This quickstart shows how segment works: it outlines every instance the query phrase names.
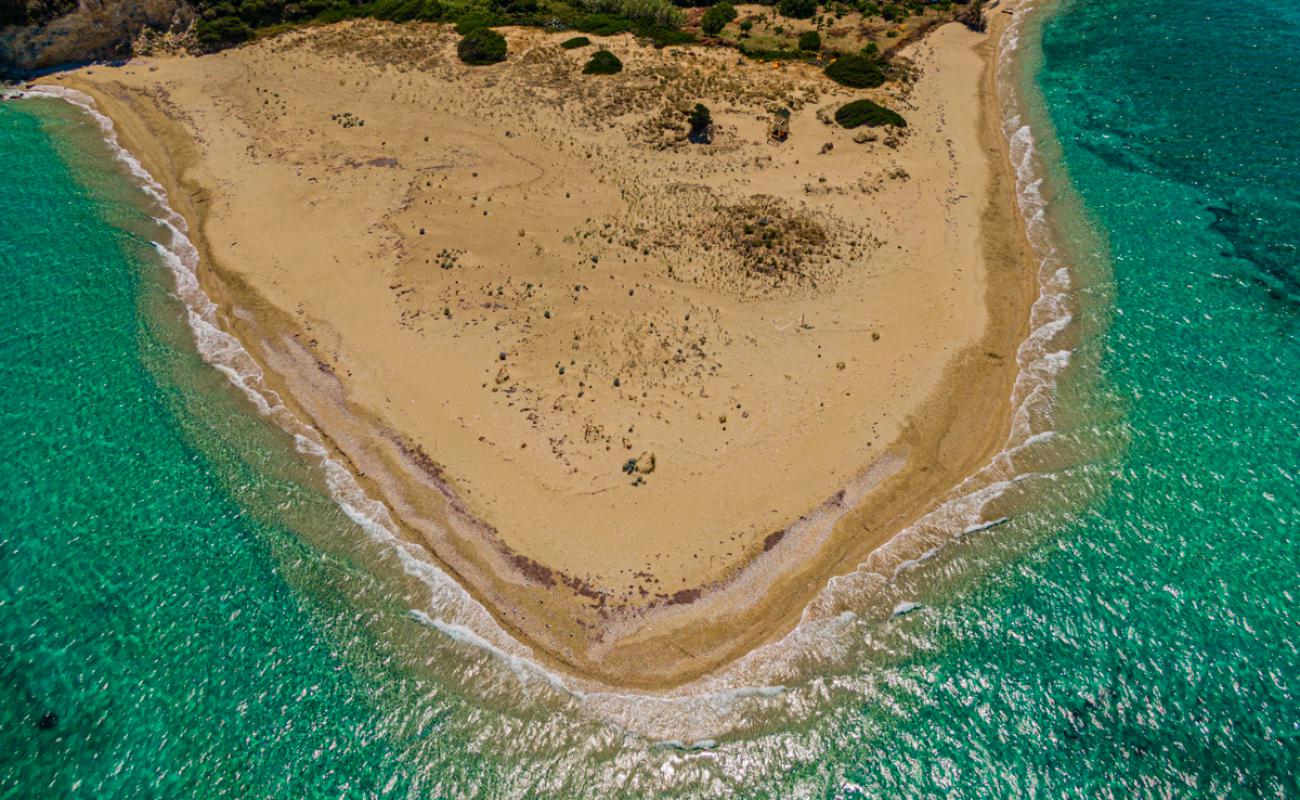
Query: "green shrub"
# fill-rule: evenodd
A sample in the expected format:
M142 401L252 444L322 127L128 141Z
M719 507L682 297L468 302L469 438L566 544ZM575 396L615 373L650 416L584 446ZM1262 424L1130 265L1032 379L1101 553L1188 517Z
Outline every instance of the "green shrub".
M567 50L580 48L588 46L592 43L589 38L584 36L578 36L567 40L561 43L561 47Z
M890 3L883 8L881 15L886 21L895 21L899 19L905 19L908 12L899 6Z
M850 129L862 126L875 127L886 125L902 128L906 126L906 122L900 115L869 100L864 99L851 102L842 106L836 111L834 116L837 123L843 127Z
M735 20L738 15L736 10L730 2L722 2L709 8L702 17L702 29L705 34L716 36L729 23Z
M778 12L783 16L796 19L810 19L816 12L817 8L817 4L816 0L780 0L777 6Z
M253 32L250 26L241 19L231 16L226 16L210 20L201 20L196 24L195 32L200 44L207 48L214 48L242 43L252 38Z
M604 75L615 74L622 71L624 65L614 54L606 50L600 50L593 54L583 70L583 74Z
M834 81L843 85L855 88L872 88L877 87L884 83L886 78L883 70L877 61L858 55L844 55L826 67L825 74Z
M814 52L820 51L821 47L821 39L818 31L807 31L799 35L798 42L798 49L803 51Z
M494 30L485 27L475 29L464 35L457 47L458 55L463 62L470 65L488 65L505 61L507 53L507 44L505 38Z

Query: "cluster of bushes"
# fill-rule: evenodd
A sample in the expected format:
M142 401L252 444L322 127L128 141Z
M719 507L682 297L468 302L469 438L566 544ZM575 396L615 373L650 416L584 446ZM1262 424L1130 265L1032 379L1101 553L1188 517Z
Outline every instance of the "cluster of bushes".
M373 18L399 23L417 21L456 22L458 32L464 35L475 29L505 25L543 25L554 21L574 30L606 36L628 32L653 39L658 46L688 42L694 39L680 30L684 14L668 0L561 0L548 2L544 9L537 0L363 0L299 0L293 3L282 0L193 0L197 12L196 34L203 47L213 50L242 43L261 31L289 24L313 22L328 23L357 18ZM25 0L0 0L0 15L16 3L25 16Z
M561 47L566 50L571 49L576 49L588 46L592 43L589 38L585 36L579 36L568 39L561 43Z
M427 21L455 22L462 36L476 29L505 25L549 25L556 22L575 31L598 35L632 34L652 39L657 46L687 43L694 38L680 29L685 15L678 6L710 5L710 0L547 0L544 6L541 0L296 0L191 0L198 13L196 32L200 43L209 50L249 41L259 31L305 22L332 22L356 18L375 18L394 22ZM923 13L927 0L831 0L824 9L825 21L852 11L898 19L913 13ZM826 72L833 80L857 88L870 88L884 82L883 70L869 58L859 61L841 59ZM747 56L768 60L805 60L822 48L819 34L814 31L799 35L797 50L743 50ZM702 17L702 27L706 35L717 35L738 16L732 1L712 3ZM758 0L786 17L809 20L819 14L818 0ZM27 17L29 0L0 0L0 21ZM43 0L42 7L72 3L76 0ZM939 0L946 7L951 0Z
M883 84L887 78L883 69L878 61L863 55L852 54L840 57L826 67L825 74L837 83L853 88L874 88Z
M600 75L611 75L622 71L624 65L613 53L606 50L600 50L593 54L583 70L583 74Z
M834 117L837 123L845 128L850 129L862 126L873 127L888 125L902 128L907 126L903 117L895 112L869 100L863 99L848 103L842 106L835 112Z

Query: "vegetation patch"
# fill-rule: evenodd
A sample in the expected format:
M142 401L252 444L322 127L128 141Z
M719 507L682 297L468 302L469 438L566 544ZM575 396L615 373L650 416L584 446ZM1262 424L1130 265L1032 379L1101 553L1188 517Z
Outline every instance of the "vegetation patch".
M815 52L820 51L822 44L820 34L816 31L807 31L799 35L797 43L799 51Z
M769 49L763 49L753 46L748 43L741 43L740 50L743 55L754 60L767 62L774 61L793 62L809 60L809 53L797 50Z
M197 13L195 36L205 50L215 50L247 41L262 33L272 34L297 25L315 23L328 24L355 19L373 18L396 23L423 22L455 23L458 34L465 35L478 28L520 25L607 35L629 33L651 39L657 47L694 41L694 37L680 30L684 12L668 0L547 0L545 7L537 0L296 0L189 0ZM24 11L22 0L0 0L0 15L15 1L14 15ZM76 0L44 0L46 7L57 4L75 7Z
M834 116L837 123L843 127L849 129L865 126L869 127L892 126L902 128L906 127L906 123L902 116L897 113L869 100L863 99L848 103L838 109Z
M611 75L621 72L623 68L622 62L611 51L601 50L593 54L583 70L583 74L596 75Z
M561 47L567 50L576 49L588 46L592 43L589 38L585 36L579 36L568 39L561 43Z
M202 46L213 49L225 46L230 46L242 43L252 38L254 30L242 20L232 16L226 16L210 20L204 20L196 26L196 37Z
M463 36L482 28L487 28L497 25L505 24L504 20L496 16L479 13L472 13L461 17L456 21L455 31Z
M846 55L839 58L826 67L825 74L837 83L854 88L874 88L883 84L886 79L885 71L876 60L860 55Z
M507 44L505 38L497 32L489 28L477 28L464 35L457 47L458 56L465 63L469 65L488 65L505 61L507 53Z

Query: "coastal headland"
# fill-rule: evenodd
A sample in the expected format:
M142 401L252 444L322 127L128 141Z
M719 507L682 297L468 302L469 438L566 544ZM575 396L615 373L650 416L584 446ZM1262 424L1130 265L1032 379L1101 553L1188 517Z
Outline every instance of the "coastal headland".
M1008 15L993 11L985 34L949 23L896 55L901 78L869 91L839 87L811 65L758 63L721 47L655 48L628 35L591 38L624 62L618 75L583 75L592 48L563 50L564 34L508 27L509 58L486 68L461 64L450 26L353 22L301 29L208 56L143 58L44 78L89 93L189 222L203 256L200 277L226 328L245 344L289 405L321 431L369 492L386 503L409 536L546 663L607 684L654 689L684 684L788 632L813 594L929 509L1003 445L1011 418L1009 398L1036 284L1001 134L993 72L998 34ZM843 103L868 97L904 115L907 128L842 129L831 118ZM712 110L711 142L693 142L686 115L698 102Z

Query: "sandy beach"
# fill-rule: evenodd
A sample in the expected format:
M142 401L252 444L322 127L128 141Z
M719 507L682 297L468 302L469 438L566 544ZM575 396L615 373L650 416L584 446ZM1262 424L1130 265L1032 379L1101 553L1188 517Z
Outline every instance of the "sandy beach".
M97 66L46 79L89 92L189 222L204 256L201 278L226 327L250 349L289 404L327 436L339 456L437 561L547 664L609 684L654 689L686 683L789 631L817 590L919 516L1002 446L1010 421L1009 395L1036 285L1000 131L992 68L997 36L1008 15L992 10L987 34L947 24L903 51L912 79L864 92L838 87L812 66L746 62L733 49L690 47L657 50L628 36L592 38L626 63L618 76L582 76L589 50L563 51L563 34L504 28L512 54L504 64L473 69L458 62L450 27L359 22L299 30L214 56L137 59L118 67ZM909 126L857 135L827 122L838 105L865 95L901 112ZM716 120L712 144L689 143L684 112L702 101ZM775 112L790 109L790 140L768 142Z

